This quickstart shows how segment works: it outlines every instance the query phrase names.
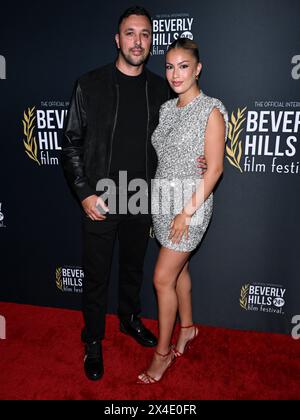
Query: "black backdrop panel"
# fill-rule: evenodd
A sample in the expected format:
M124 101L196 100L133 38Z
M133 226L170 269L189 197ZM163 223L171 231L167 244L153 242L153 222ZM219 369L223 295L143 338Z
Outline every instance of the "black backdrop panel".
M164 75L164 54L168 44L179 36L189 36L198 42L203 66L200 85L206 94L220 98L228 109L231 127L227 143L224 173L215 193L214 216L204 240L191 262L195 321L205 324L235 328L290 333L292 316L300 313L299 258L299 175L300 147L299 143L300 5L297 0L209 1L158 1L143 1L154 18L154 40L152 54L148 64L150 69ZM79 3L54 1L50 4L34 1L18 4L11 2L2 7L2 23L0 29L0 105L1 137L0 166L0 250L1 300L69 308L80 308L82 282L80 211L66 184L59 163L62 126L74 81L79 75L116 59L114 37L119 14L132 3L119 0L104 4L94 0ZM145 264L145 279L142 292L143 315L156 318L156 304L152 284L152 276L158 249L155 240L151 238ZM117 275L118 247L117 243L112 268L109 311L115 313L117 305Z

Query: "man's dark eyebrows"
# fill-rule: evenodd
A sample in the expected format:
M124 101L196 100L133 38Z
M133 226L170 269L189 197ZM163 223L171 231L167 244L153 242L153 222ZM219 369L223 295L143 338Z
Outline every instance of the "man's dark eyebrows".
M150 34L151 34L151 30L144 28L146 29L142 29L142 32L146 32ZM126 27L125 32L130 31L135 31L135 28L127 28Z

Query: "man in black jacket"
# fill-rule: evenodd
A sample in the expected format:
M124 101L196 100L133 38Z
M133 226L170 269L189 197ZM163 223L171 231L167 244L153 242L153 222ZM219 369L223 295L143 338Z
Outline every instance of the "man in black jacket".
M155 152L151 144L151 136L158 122L159 108L169 97L169 88L163 79L146 69L144 64L149 55L152 39L152 21L147 11L139 6L125 10L119 21L119 31L115 37L119 53L116 62L88 73L80 78L76 83L69 109L65 129L62 154L62 162L66 176L72 188L81 202L85 215L83 223L83 257L85 276L83 291L83 311L85 326L82 332L82 338L85 343L85 353L84 368L87 377L92 380L100 379L104 373L101 342L104 337L107 291L114 242L117 234L119 239L119 302L118 313L120 320L120 330L126 334L130 335L143 346L155 346L158 340L143 324L138 315L140 311L140 291L143 275L143 264L148 241L151 221L151 214L125 214L111 212L100 196L97 186L98 181L108 177L115 182L118 202L124 192L119 184L119 171L126 171L128 182L133 179L142 179L149 184L154 175L157 162Z

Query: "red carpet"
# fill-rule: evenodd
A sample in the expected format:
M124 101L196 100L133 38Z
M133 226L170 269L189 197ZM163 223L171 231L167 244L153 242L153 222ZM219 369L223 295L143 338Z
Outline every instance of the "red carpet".
M104 344L105 375L100 382L91 382L85 379L82 366L83 348L79 340L82 323L81 312L74 311L12 304L0 303L0 315L6 316L7 340L0 340L0 399L68 400L103 399L163 400L248 399L300 399L300 342L283 335L248 332L208 327L200 327L200 337L189 351L187 356L175 363L161 383L149 386L135 385L135 378L146 366L152 355L153 349L143 349L130 338L119 332L117 319L114 315L107 318L107 337ZM146 325L156 332L156 321L145 320Z

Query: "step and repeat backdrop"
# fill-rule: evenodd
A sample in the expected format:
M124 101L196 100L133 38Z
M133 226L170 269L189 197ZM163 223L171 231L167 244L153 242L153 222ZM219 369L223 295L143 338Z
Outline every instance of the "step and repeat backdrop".
M150 0L139 3L149 10L153 18L153 46L148 68L163 76L165 53L169 44L178 37L188 37L198 42L203 68L199 86L208 95L221 99L229 112L230 127L226 148L224 173L215 193L214 216L204 240L191 262L195 322L224 327L285 333L291 333L300 311L300 280L299 276L300 246L300 133L300 2L296 0L208 1ZM119 15L132 3L120 0L104 3L94 0L83 2L60 1L40 2L34 0L24 3L8 2L2 8L0 34L0 122L1 126L0 167L0 300L38 305L80 309L84 273L81 260L81 237L80 210L67 186L60 164L62 130L74 82L83 73L112 61L117 57L114 39ZM143 316L156 318L156 304L152 281L153 270L158 251L156 240L151 236L145 264L145 278L142 292ZM110 286L109 313L115 313L117 305L118 244L115 246Z

